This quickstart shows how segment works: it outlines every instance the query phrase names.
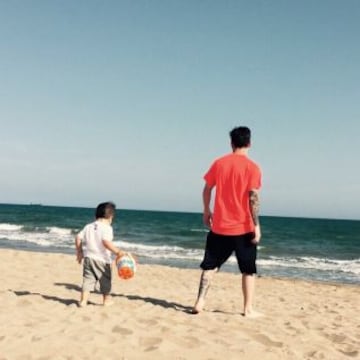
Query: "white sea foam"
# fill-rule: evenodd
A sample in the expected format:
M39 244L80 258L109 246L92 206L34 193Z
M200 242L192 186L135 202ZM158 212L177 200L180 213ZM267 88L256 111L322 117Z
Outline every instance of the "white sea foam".
M72 234L72 230L67 228L52 227L48 227L46 228L50 234L65 235L70 235Z
M122 250L133 252L139 256L142 256L153 259L161 259L184 260L201 260L203 256L203 250L195 249L188 249L177 246L159 245L148 245L136 243L132 243L124 241L115 241L115 244L119 246Z
M206 233L210 230L206 229L190 229L191 232L197 232Z
M146 251L160 251L167 252L184 250L185 249L177 246L157 245L149 245L137 243L132 243L124 241L114 241L121 247L123 247L127 249L133 248L134 249Z
M354 275L360 275L360 259L350 260L338 260L322 258L308 257L291 258L287 257L271 257L268 259L258 259L258 265L269 268L282 268L305 269L311 269L330 272L337 272L348 273ZM125 250L134 252L140 256L155 259L184 260L201 261L203 257L204 253L203 249L188 249L176 246L153 245L149 245L126 242L127 241L117 241L118 246ZM233 266L237 262L234 255L229 258L228 263Z
M62 247L67 248L73 245L73 237L70 229L54 228L46 228L47 231L41 231L41 229L35 229L35 231L23 231L25 227L21 226L14 225L9 227L6 226L0 227L0 237L9 241L24 242L44 247ZM9 225L7 224L0 224L1 225Z
M8 234L7 239L11 241L21 241L30 243L45 247L51 246L55 246L52 240L47 238L46 234L42 233L30 233L32 234L26 233L13 233L9 235Z
M281 267L290 268L307 269L311 269L325 271L330 271L348 273L360 275L360 259L348 260L340 260L321 258L310 257L288 258L272 257L268 259L262 259L258 260L258 264L265 267Z
M6 232L14 231L18 231L22 229L24 227L20 225L18 225L5 223L1 223L0 226L0 232L3 231L8 231Z
M343 278L349 278L355 280L360 277L360 258L349 260L338 260L325 258L307 257L300 257L296 258L288 257L278 257L272 256L264 259L259 258L258 263L259 267L272 273L279 271L286 274L288 272L292 273L304 271L321 272L327 272L330 277L341 273ZM46 248L53 247L68 249L74 249L74 236L70 228L51 227L35 229L28 231L23 226L5 223L0 223L0 238L10 241L27 243ZM197 249L185 248L174 245L159 245L130 242L126 241L115 241L115 244L119 246L123 250L132 252L139 256L149 259L171 261L180 261L199 262L203 259L204 249ZM236 258L232 255L228 262L231 266L236 264Z

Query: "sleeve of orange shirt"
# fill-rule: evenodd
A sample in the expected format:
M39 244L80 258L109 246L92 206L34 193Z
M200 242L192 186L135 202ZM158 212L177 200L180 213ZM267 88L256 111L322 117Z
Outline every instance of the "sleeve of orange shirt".
M256 165L254 165L251 170L250 175L248 186L248 190L259 190L261 187L261 172L258 166Z
M205 180L207 185L211 188L215 186L216 182L216 162L214 162L211 166L210 168L204 176L204 180Z

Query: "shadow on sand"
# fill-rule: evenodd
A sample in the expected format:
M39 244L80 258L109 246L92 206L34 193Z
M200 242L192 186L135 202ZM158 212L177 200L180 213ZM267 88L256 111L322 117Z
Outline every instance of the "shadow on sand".
M78 302L74 299L70 299L62 298L56 296L52 296L34 292L26 291L17 291L9 289L8 291L12 292L17 296L39 296L46 300L49 300L61 303L67 306L74 304L77 305Z
M192 307L185 306L181 304L173 302L170 302L166 300L149 297L144 297L137 295L112 294L113 297L121 297L129 299L127 300L138 301L142 301L146 303L150 303L156 306L160 306L166 309L173 309L179 311L185 312L189 312L190 313L192 309Z
M183 311L181 312L191 313L192 307L186 306L175 302L171 302L163 299L159 299L151 297L145 297L137 295L115 294L113 293L111 294L115 299L116 297L125 298L131 301L142 301L156 306L160 306L166 309L173 309L177 311ZM13 290L9 289L9 291L20 297L25 296L39 296L46 300L58 302L67 306L74 305L72 304L78 305L78 301L74 299L62 298L57 296L49 295L42 294L38 292L22 291ZM80 292L81 288L80 286L68 283L54 283L55 286L60 286L64 287L69 290L74 290ZM98 305L90 301L89 304L94 305ZM94 293L98 293L98 291L94 291Z

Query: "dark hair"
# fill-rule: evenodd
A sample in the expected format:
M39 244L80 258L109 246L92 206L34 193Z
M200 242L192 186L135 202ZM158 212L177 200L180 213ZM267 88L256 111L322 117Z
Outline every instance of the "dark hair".
M250 145L251 136L251 132L249 128L247 127L238 127L236 128L235 128L230 132L230 136L232 145L236 148L240 148L247 147Z
M108 219L115 216L115 211L116 207L114 203L112 202L106 202L99 204L96 209L95 215L96 219L103 218Z

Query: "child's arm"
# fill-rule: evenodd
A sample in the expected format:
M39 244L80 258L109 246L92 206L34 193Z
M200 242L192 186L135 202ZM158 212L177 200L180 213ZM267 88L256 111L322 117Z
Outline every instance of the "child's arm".
M78 263L80 264L83 258L82 243L82 241L78 234L75 239L76 255Z
M104 240L102 240L102 242L105 248L109 250L114 254L118 256L121 256L125 253L122 251L114 245L112 241Z

